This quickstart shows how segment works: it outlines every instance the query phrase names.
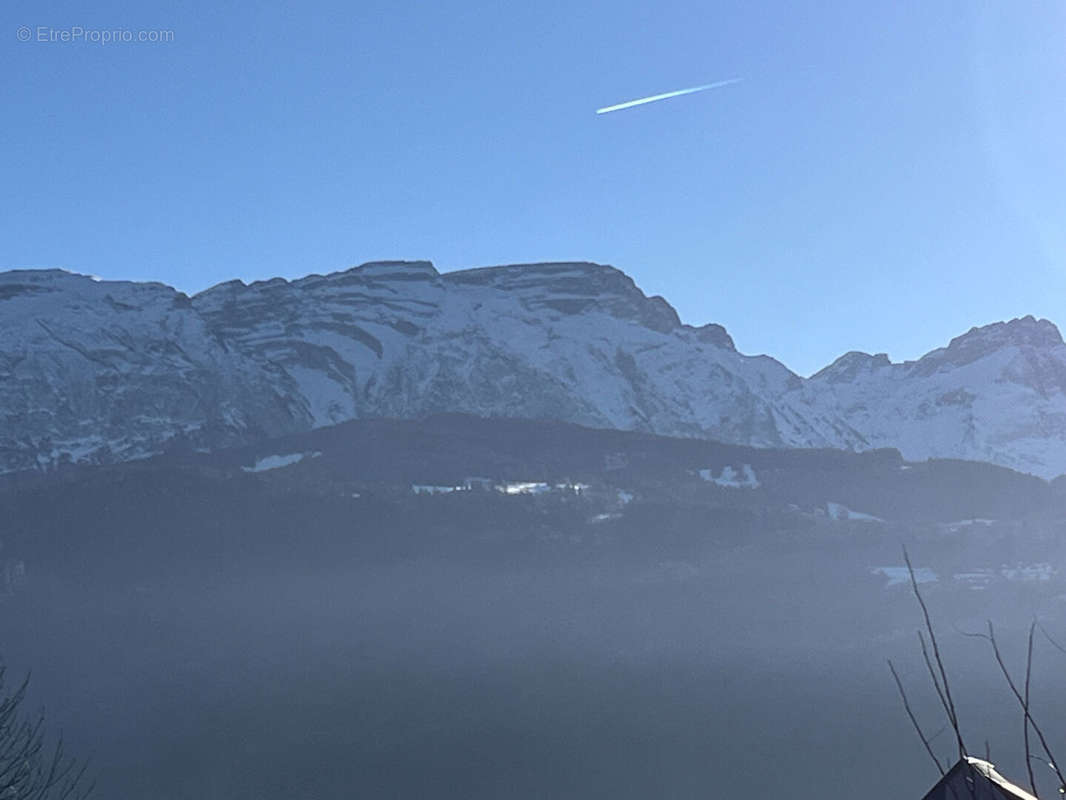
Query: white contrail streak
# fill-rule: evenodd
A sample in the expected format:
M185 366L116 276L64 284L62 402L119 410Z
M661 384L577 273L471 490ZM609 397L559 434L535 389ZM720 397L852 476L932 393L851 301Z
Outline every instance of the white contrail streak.
M734 78L695 87L678 90L656 95L628 101L595 110L598 115L657 101L707 90L722 87L740 82L742 78Z

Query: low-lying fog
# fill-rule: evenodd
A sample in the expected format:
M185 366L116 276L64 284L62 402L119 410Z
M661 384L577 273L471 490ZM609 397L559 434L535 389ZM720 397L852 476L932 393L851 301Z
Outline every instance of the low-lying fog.
M506 567L435 562L295 571L188 574L142 584L81 588L41 576L0 606L0 642L14 674L33 667L33 705L47 700L50 725L63 728L72 751L92 755L99 797L152 799L409 798L721 797L737 791L753 797L824 798L860 792L871 800L920 797L938 776L904 714L884 658L897 659L929 736L944 724L921 666L914 631L921 619L910 595L827 565L768 565L764 559L733 557L711 564ZM942 611L940 630L971 751L983 755L987 737L1000 768L1021 781L1021 719L983 641L963 637L951 627L976 629L989 614L999 621L1011 665L1022 666L1024 629L1032 611L1057 607L1038 597L1018 597L1014 607L976 592L968 618L955 600ZM1063 743L1066 732L1066 655L1040 646L1033 686L1043 724ZM933 742L946 761L952 757L951 732L941 732ZM934 614L941 596L930 588Z

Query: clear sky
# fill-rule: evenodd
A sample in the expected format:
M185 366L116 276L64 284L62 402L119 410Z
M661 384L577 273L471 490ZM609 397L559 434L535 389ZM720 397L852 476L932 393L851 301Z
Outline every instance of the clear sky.
M0 269L56 266L116 279L160 280L190 293L229 278L296 277L386 258L429 258L441 269L542 260L592 260L621 267L649 294L663 294L689 323L722 322L745 353L769 352L805 375L852 348L912 359L974 325L1031 313L1066 325L1066 5L1059 0L864 2L549 1L528 3L379 0L279 3L6 0L0 12ZM77 26L85 30L173 31L172 41L155 43L38 42ZM739 84L597 116L596 107L736 76Z

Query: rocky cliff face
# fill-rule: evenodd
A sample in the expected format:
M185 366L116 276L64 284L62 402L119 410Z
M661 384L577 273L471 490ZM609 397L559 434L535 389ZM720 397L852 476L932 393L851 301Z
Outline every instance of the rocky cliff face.
M914 363L891 364L886 357L852 353L805 381L771 358L739 354L722 326L687 327L663 298L645 296L627 275L610 267L586 263L513 265L440 274L427 262L380 262L329 275L252 283L226 282L191 298L160 284L105 282L56 270L0 273L0 469L10 471L72 461L127 460L179 446L204 449L371 416L410 417L451 410L489 416L557 419L596 426L711 438L756 446L900 447L907 457L949 456L987 460L1048 476L1066 471L1066 349L1053 324L1027 319L976 329Z
M0 274L0 468L9 471L63 462L125 460L158 452L170 439L187 437L203 447L286 430L293 420L286 409L287 397L207 328L187 297L161 284L107 283L58 271L23 271Z

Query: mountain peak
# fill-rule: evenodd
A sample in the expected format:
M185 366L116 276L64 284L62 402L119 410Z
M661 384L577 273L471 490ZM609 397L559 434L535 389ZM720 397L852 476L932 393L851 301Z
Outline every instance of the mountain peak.
M440 274L429 260L383 260L364 263L348 270L343 274L357 274L362 277L377 277L395 279L400 279L412 277L435 278Z
M481 285L507 289L519 289L554 285L558 287L573 286L579 283L597 284L604 288L620 287L628 282L629 287L636 288L631 279L621 271L611 266L590 262L531 262L469 268L445 273L445 281L460 285Z
M871 372L878 368L892 366L887 354L881 353L874 355L859 351L850 351L837 359L829 365L812 376L811 380L825 380L832 383L852 381L862 374Z
M947 349L959 349L971 347L978 343L997 347L1006 346L1025 346L1050 347L1064 344L1061 333L1055 324L1045 319L1037 319L1031 315L1020 318L1016 318L1006 322L998 322L983 326L971 328L968 332L952 339Z
M732 338L727 331L722 325L714 323L709 323L694 329L697 337L700 341L711 344L729 350L735 351L735 344Z
M1026 347L1042 349L1054 348L1064 344L1060 331L1053 322L1028 316L971 328L968 332L952 339L947 347L932 351L921 359L918 363L935 364L947 363L956 366L961 366L985 357L1003 349L1013 347Z
M611 266L588 262L543 262L476 268L447 273L443 277L447 283L458 286L481 286L507 292L516 297L531 311L541 309L567 315L599 311L634 322L661 333L668 333L682 327L675 309L661 296L646 296L627 274Z
M297 286L309 286L321 284L342 284L354 282L377 281L433 281L441 276L430 261L424 260L407 261L403 260L383 260L369 262L341 271L325 274L327 275L312 274L292 282Z

